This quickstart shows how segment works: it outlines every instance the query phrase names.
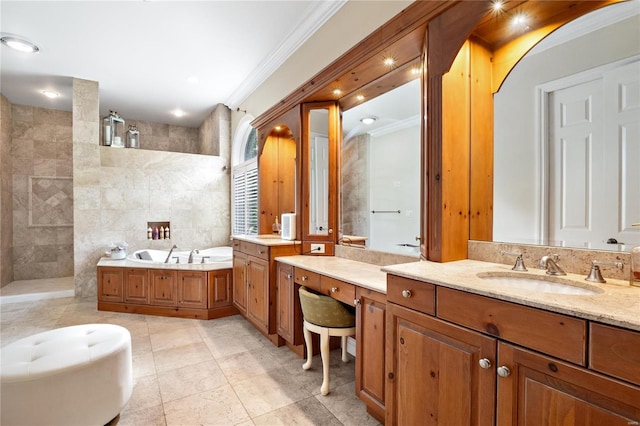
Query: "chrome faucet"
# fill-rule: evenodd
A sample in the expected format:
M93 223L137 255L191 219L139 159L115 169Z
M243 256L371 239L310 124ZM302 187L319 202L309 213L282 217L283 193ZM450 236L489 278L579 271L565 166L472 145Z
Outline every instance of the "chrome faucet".
M168 255L165 260L164 263L169 263L170 257L171 259L171 255L173 251L173 250L177 248L177 245L173 245L173 246L170 250Z
M197 254L199 253L199 250L195 249L190 252L188 260L188 263L193 263L193 259L194 253Z
M546 274L555 276L562 275L567 275L562 269L556 262L557 258L557 255L554 255L555 260L550 256L544 256L540 259L538 267L546 270Z

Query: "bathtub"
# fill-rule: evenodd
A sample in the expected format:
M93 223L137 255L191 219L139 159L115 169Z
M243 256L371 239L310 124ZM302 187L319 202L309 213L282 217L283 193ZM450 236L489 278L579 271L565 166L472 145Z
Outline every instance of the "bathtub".
M222 246L199 250L199 253L193 255L193 263L198 264L205 263L205 264L225 262L232 262L232 247ZM147 249L143 250L139 250L127 256L127 260L144 264L155 264L164 263L169 253L169 250L162 250ZM178 263L187 265L190 251L178 250L174 250L168 263L173 264ZM150 256L151 260L148 259Z

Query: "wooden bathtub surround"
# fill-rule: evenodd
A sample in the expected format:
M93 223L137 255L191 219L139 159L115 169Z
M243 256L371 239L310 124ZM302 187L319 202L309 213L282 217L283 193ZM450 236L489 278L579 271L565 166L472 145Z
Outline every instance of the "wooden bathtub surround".
M148 268L134 268L110 266L98 266L98 310L199 319L210 319L233 315L239 313L232 304L233 282L232 270L230 268L210 271L197 271Z

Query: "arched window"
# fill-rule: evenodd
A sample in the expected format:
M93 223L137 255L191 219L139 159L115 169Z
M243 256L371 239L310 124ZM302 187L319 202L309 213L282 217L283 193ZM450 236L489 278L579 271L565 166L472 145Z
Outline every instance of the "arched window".
M258 181L257 158L257 131L249 124L253 117L245 116L238 125L233 142L232 155L232 235L253 235L258 233Z

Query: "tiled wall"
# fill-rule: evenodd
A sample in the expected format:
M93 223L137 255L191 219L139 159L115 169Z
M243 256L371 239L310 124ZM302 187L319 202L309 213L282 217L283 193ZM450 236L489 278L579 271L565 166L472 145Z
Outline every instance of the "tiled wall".
M220 145L220 141L225 141L230 140L231 130L231 112L224 104L218 104L207 118L202 123L199 130L200 138L200 153L207 155L216 155L229 158L229 153L224 151L228 148L225 144Z
M136 125L140 134L140 149L145 150L153 150L173 152L192 153L196 154L201 152L199 137L199 129L187 127L131 119L124 117L125 121L125 133L130 125ZM101 117L100 126L100 142L102 145L102 119L105 117Z
M349 194L342 198L342 207L341 230L344 235L365 236L370 236L369 189L368 184L369 180L368 159L369 142L370 134L362 134L350 139L343 145L342 154L342 183L341 194Z
M0 94L0 288L13 280L13 229L12 174L11 137L12 129L12 111L10 102L4 96Z
M169 249L174 243L181 249L203 248L229 244L230 230L230 179L227 166L228 157L130 149L116 149L99 145L98 86L96 82L74 79L73 133L74 157L74 238L76 295L83 297L95 296L97 291L96 264L110 242L126 241L129 245L129 252L145 248ZM171 239L156 241L146 239L147 222L171 221ZM221 152L229 152L230 142L230 138L219 142Z
M13 125L11 149L13 176L13 280L21 280L69 276L73 275L73 231L72 154L72 120L70 112L28 106L12 105L12 121Z

